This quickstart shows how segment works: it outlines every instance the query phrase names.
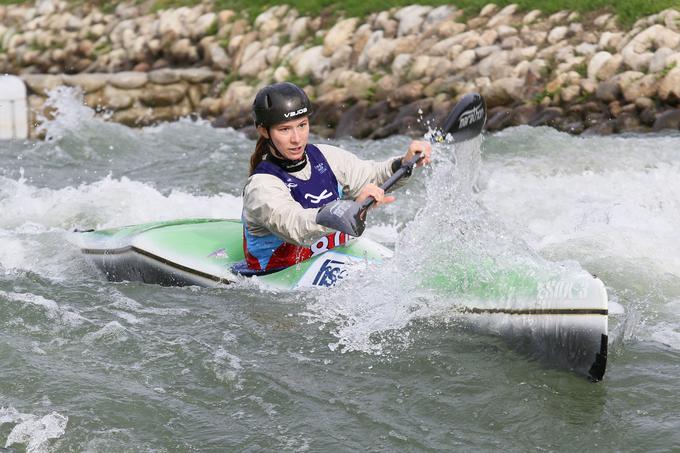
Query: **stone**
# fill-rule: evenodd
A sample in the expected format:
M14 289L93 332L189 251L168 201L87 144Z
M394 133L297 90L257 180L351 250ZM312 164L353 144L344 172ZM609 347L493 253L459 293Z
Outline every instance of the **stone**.
M335 130L335 138L346 137L350 136L358 139L365 138L373 132L373 127L366 121L365 116L369 103L366 101L359 101L344 112L340 118Z
M331 68L348 68L351 63L352 51L352 47L348 45L344 45L337 49L330 58L330 64Z
M243 58L242 63L238 70L239 75L246 78L256 78L259 73L267 68L268 66L266 59L267 52L267 48L261 48L253 55L248 56Z
M357 27L359 19L357 18L349 18L338 22L327 32L324 38L323 51L323 56L330 57L339 48L348 44L351 39L353 34Z
M458 22L450 21L444 21L437 26L437 33L440 37L445 38L449 38L464 32L467 28L466 25Z
M588 78L595 80L606 80L612 77L619 69L623 60L620 55L614 55L605 51L597 53L593 56L588 64L587 71Z
M643 71L647 70L654 54L651 50L666 47L674 49L680 44L680 34L673 31L659 24L655 24L642 31L634 36L629 43L625 45L621 51L624 63L634 70Z
M57 75L25 74L20 76L29 89L29 93L33 93L45 96L53 89L63 84L62 77Z
M512 108L504 107L496 107L490 110L488 114L489 119L485 126L486 130L492 132L497 131L503 129L512 125Z
M667 65L666 60L675 53L673 50L667 47L663 47L658 49L654 52L653 56L649 64L649 73L657 73L663 71Z
M617 100L621 93L620 88L618 81L614 80L608 80L599 84L596 93L596 98L604 102L611 102Z
M171 69L161 69L157 70L151 71L148 74L149 80L151 83L163 85L169 84L176 83L180 80L180 75L175 71Z
M469 49L464 51L456 57L452 64L452 70L457 71L461 71L471 66L476 60L477 56L474 50Z
M304 51L291 60L291 68L296 75L300 77L304 77L310 75L315 65L322 61L327 61L329 65L329 59L323 56L323 46L314 46Z
M519 33L518 32L516 28L505 25L500 25L496 30L500 39L504 39L508 37L515 36Z
M667 111L660 114L656 119L652 127L653 131L659 131L671 129L676 130L680 129L680 109L672 109Z
M290 72L287 67L281 66L279 66L274 72L273 78L274 77L274 82L280 82L287 81L290 77Z
M391 67L392 74L397 77L401 79L405 79L408 72L413 62L413 56L410 54L403 54L403 53L396 56L393 61Z
M289 34L290 40L294 42L298 42L302 40L310 32L308 27L310 18L304 16L298 18L294 20L292 24L289 28Z
M564 26L559 26L552 29L549 33L547 39L550 44L555 44L560 41L566 38L569 31L568 27Z
M640 110L651 109L655 108L655 104L653 100L651 98L647 97L637 97L639 98L635 99L635 104L636 108Z
M662 101L675 100L680 99L680 67L676 67L668 72L668 74L659 82L658 93L659 97Z
M183 84L161 85L150 84L142 92L140 99L143 104L150 107L160 107L178 104L186 95L186 88Z
M520 79L510 77L506 77L493 81L488 85L484 87L480 90L482 95L485 99L488 107L492 107L506 105L518 100L522 99L524 91L524 81Z
M413 81L403 85L394 90L391 101L391 105L397 105L409 103L422 98L424 86L421 82L417 81Z
M559 95L562 102L569 103L576 99L580 94L581 89L579 85L570 85L565 87L560 91Z
M535 22L542 13L539 9L534 9L525 15L522 20L522 24L529 25Z
M190 26L189 35L195 40L200 39L200 37L205 36L213 27L217 30L218 20L217 14L213 12L209 12L201 16L192 24Z
M133 96L133 90L128 90L118 89L108 85L103 90L100 106L102 105L111 110L115 111L127 109L133 105L135 99Z
M395 13L394 17L399 20L399 26L397 32L397 36L405 36L419 33L424 20L424 16L431 11L432 7L417 5L411 5L401 9Z
M197 49L193 45L191 40L187 38L183 38L174 42L170 48L170 53L174 59L180 61L193 63L199 60Z
M148 81L148 77L147 73L134 72L130 71L126 71L122 72L111 74L109 82L112 86L123 89L132 89L139 88L145 85Z
M640 97L651 97L656 95L658 87L657 77L653 74L648 74L631 81L627 84L621 85L621 89L624 99L629 102L633 102Z
M225 50L220 44L216 43L212 43L207 46L206 53L207 61L217 68L223 70L228 70L231 66L231 60L227 54Z
M216 74L208 68L204 67L197 67L199 68L194 68L178 69L174 70L178 73L182 80L186 81L192 84L205 83L211 82L216 79Z
M63 75L62 78L64 84L68 86L78 86L85 94L94 92L104 87L107 83L109 79L109 74L97 73L99 74L85 74Z

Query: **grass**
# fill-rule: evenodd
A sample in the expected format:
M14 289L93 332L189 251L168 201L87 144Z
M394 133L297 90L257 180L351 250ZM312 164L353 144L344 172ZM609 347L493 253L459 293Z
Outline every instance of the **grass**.
M415 4L436 6L452 4L465 11L465 17L471 17L478 13L485 5L493 0L348 0L341 2L334 0L301 0L291 1L269 0L214 0L215 10L229 9L247 12L252 18L273 5L288 4L295 7L302 14L314 16L322 14L332 16L363 17L373 12ZM518 4L521 10L526 11L537 9L549 14L566 9L583 13L605 10L617 14L622 25L630 26L639 18L673 7L680 9L680 0L572 0L568 3L561 0L496 0L492 2L502 7L514 3ZM199 4L202 0L153 0L152 10ZM95 4L101 8L111 7L112 2L95 0L88 3ZM0 4L35 3L32 1L10 0L0 0ZM83 0L69 0L70 3L82 4Z

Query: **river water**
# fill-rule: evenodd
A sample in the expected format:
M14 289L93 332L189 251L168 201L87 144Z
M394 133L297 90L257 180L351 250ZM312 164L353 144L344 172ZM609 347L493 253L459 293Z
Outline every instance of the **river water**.
M0 143L0 445L22 451L127 451L138 452L205 451L672 451L680 445L680 134L577 138L545 128L513 128L464 146L437 146L434 165L418 173L392 204L371 212L366 235L397 250L393 261L335 289L292 293L270 291L245 283L223 288L168 288L131 282L109 283L86 262L68 239L73 228L101 228L188 217L239 218L248 157L254 143L238 132L188 120L137 130L97 119L71 90L52 95L56 118L46 124L47 140ZM537 361L508 346L501 337L467 328L446 315L445 306L459 301L439 301L437 307L424 307L410 291L409 281L422 268L453 256L591 272L604 280L611 302L608 368L603 382L596 383ZM396 136L382 141L326 140L370 159L402 154L410 139Z

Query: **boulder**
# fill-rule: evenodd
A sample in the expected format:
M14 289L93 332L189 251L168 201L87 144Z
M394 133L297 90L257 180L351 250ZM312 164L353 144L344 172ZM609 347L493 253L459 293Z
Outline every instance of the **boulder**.
M634 70L643 71L647 70L654 54L651 50L666 47L674 49L680 44L680 34L673 31L659 24L655 24L635 35L631 41L626 44L621 51L624 63Z
M611 102L617 100L621 93L620 88L618 81L614 80L609 80L604 82L600 83L596 91L596 98L604 102Z
M161 85L150 84L142 92L140 99L143 104L150 107L161 107L174 105L179 103L186 96L186 88L183 84Z
M560 41L566 38L569 31L568 27L564 26L559 26L552 29L548 34L547 40L551 44L555 44Z
M391 71L393 75L401 79L405 79L407 75L413 61L413 56L410 54L403 54L403 53L396 56L393 61L391 67Z
M622 56L618 54L613 55L608 52L604 51L603 52L599 52L592 57L588 65L587 70L588 77L595 80L607 80L614 76L619 70L622 64L623 60Z
M239 75L246 78L256 78L261 71L265 70L268 66L266 58L268 49L264 48L261 48L253 55L246 57L245 54L241 65L238 70Z
M204 67L200 67L198 68L193 68L179 69L175 70L180 76L182 80L186 81L193 84L202 83L207 83L211 82L216 79L216 74L208 68Z
M310 18L303 16L295 19L289 28L289 37L292 42L299 42L310 32L308 27Z
M658 116L654 122L652 127L654 131L658 131L665 130L669 129L676 130L680 129L680 109L673 109L662 113Z
M109 79L109 74L99 73L95 74L85 74L63 75L62 78L64 84L70 86L78 86L85 94L94 92L104 87L107 83Z
M393 15L399 22L399 26L397 32L397 36L402 36L416 34L420 32L426 14L430 12L432 8L428 6L414 5L413 5L402 8Z
M453 62L452 66L452 70L457 71L461 71L471 66L476 60L477 56L475 51L469 49L464 51L457 56Z
M506 77L491 82L489 85L482 87L481 94L485 97L487 105L491 107L506 105L518 100L522 99L524 91L524 81L520 79L510 77Z
M417 81L413 81L398 87L397 89L393 91L391 98L391 105L400 105L412 102L419 99L423 98L423 92L424 86L421 82Z
M149 81L152 83L162 85L177 83L180 79L180 75L175 71L171 69L160 69L158 70L151 71L148 73Z
M675 52L671 49L667 47L663 47L656 50L649 64L649 73L657 73L662 71L666 68L667 64L666 62L668 58L672 56Z
M320 74L330 72L330 59L323 55L323 46L314 46L302 52L291 60L291 68L298 77L302 77L309 76L313 74Z
M676 67L668 72L668 74L659 82L658 93L659 97L662 101L675 100L680 100L680 67Z
M102 105L108 109L116 111L127 109L133 105L135 99L133 96L132 90L128 90L118 89L108 85L104 89L102 94L101 101L96 104Z
M33 93L45 96L53 89L63 84L62 77L57 75L25 74L20 77L26 84L29 90L29 93Z
M364 118L369 104L367 101L359 101L344 112L340 118L335 130L335 137L337 138L350 136L359 139L364 138L371 134L374 130L374 127Z
M148 81L148 77L147 73L134 72L130 71L123 72L119 72L111 75L109 81L112 86L123 89L130 89L139 88L145 85Z
M658 88L658 83L656 75L652 74L648 74L631 81L627 84L621 85L621 89L624 99L629 102L633 102L642 97L646 97L648 98L656 95Z
M327 32L324 38L323 51L323 56L330 57L339 48L348 44L351 40L353 34L357 27L359 19L357 18L349 18L338 22Z

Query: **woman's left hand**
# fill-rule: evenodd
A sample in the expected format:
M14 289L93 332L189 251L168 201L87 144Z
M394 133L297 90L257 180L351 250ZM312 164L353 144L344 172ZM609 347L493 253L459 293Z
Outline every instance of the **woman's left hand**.
M417 163L417 166L421 166L429 164L431 161L431 154L432 150L431 145L428 141L413 140L410 144L407 152L402 159L402 165L406 164L407 162L415 156L415 154L419 152L425 156Z

